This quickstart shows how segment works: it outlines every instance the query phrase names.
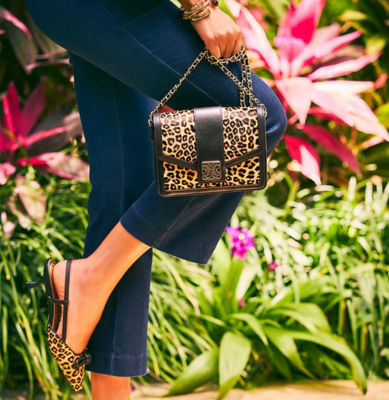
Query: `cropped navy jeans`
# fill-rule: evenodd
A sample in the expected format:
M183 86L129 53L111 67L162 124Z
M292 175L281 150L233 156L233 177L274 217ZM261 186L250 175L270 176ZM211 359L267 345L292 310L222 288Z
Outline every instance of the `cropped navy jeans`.
M85 136L90 166L90 179L92 187L88 202L89 222L86 234L84 257L92 253L118 221L131 234L151 247L128 270L114 289L88 345L93 362L86 366L87 370L117 376L141 376L147 373L147 330L152 247L198 264L206 264L244 193L239 192L163 198L157 192L154 171L153 149L147 119L160 100L177 82L205 45L189 21L183 21L179 8L169 0L27 0L27 6L35 22L46 35L68 50L73 67L77 101ZM238 87L217 67L203 60L166 104L174 109L219 105L239 106ZM283 134L286 126L286 117L278 99L271 89L256 75L252 73L254 95L263 101L268 109L267 126L268 155ZM240 79L240 63L230 63L227 67Z

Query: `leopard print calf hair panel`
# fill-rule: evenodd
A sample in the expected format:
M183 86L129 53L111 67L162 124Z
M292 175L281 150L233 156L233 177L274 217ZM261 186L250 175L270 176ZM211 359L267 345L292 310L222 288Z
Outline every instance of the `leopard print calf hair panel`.
M62 372L75 391L79 391L83 388L83 384L85 369L85 364L84 364L77 368L72 367L73 362L83 353L78 354L74 353L67 344L63 342L61 337L56 333L48 323L47 330L47 335L48 345L50 350L52 354L59 366Z
M255 156L225 169L225 181L221 183L199 183L197 177L197 171L163 161L164 187L166 191L175 191L213 187L228 186L254 185L259 183L260 176L259 157ZM247 107L222 107L223 134L225 154L225 161L232 160L253 150L257 147L258 129L257 110ZM195 163L197 158L196 149L196 136L193 110L178 110L173 113L169 112L161 113L162 154L189 162Z

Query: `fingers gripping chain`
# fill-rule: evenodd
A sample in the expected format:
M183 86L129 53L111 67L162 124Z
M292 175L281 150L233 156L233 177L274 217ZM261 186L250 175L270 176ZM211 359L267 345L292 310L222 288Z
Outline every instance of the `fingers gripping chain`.
M247 93L249 100L249 105L253 107L254 103L263 108L265 116L266 118L267 112L265 105L258 99L254 96L252 86L251 72L245 45L243 44L240 50L232 56L228 58L217 58L205 47L191 64L185 73L180 79L178 83L173 86L150 114L148 121L148 124L151 129L152 125L152 119L155 112L168 101L181 85L186 78L196 67L204 57L212 64L217 66L238 86L240 95L240 106L242 107L246 106L245 101L245 94ZM242 79L241 81L224 65L232 62L236 62L240 60L241 61L242 69ZM245 85L247 82L247 88Z

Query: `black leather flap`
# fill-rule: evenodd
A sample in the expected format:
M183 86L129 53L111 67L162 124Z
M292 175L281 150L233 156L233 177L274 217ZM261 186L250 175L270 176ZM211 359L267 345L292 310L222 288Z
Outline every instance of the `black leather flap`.
M212 106L208 107L194 108L194 117L196 128L196 142L198 179L200 183L217 182L222 182L224 179L224 152L223 129L221 106Z

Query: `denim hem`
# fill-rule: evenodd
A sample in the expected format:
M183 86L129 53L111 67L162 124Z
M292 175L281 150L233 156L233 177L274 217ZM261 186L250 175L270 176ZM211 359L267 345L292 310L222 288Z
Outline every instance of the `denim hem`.
M136 211L133 205L126 212L119 221L123 227L132 235L142 242L153 248L160 250L166 253L183 259L192 262L203 265L207 264L216 246L217 245L209 245L209 243L197 241L190 237L180 233L180 240L177 240L177 233L168 231L164 232L159 230L140 214Z
M92 363L85 366L85 369L89 371L113 376L128 377L132 377L143 376L147 374L147 354L143 354L138 356L122 355L115 355L108 353L92 353Z

